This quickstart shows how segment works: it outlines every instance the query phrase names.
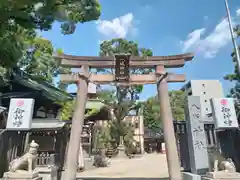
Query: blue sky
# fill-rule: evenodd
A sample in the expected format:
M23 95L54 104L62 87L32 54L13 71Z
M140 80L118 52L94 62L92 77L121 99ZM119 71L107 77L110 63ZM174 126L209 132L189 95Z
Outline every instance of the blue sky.
M203 0L199 1L187 0L182 1L176 0L117 0L112 1L108 0L101 0L102 14L99 21L91 22L77 25L77 28L74 34L65 36L60 33L60 23L55 23L51 31L45 32L41 32L42 36L52 41L55 48L62 48L65 54L91 56L98 55L99 49L99 43L104 40L108 40L112 38L121 37L138 42L140 47L150 48L155 55L168 55L177 54L185 52L195 52L195 57L192 62L186 64L184 68L178 69L172 69L168 71L179 73L186 73L188 80L197 79L216 79L222 82L226 94L231 87L231 83L223 80L224 75L233 71L233 66L230 55L233 48L226 19L226 13L224 4L224 0ZM240 21L240 0L229 0L229 5L234 24ZM145 85L143 93L141 95L141 99L145 99L156 94L156 85ZM169 89L180 89L184 83L174 83L169 85ZM69 91L73 92L76 90L75 86L70 86Z

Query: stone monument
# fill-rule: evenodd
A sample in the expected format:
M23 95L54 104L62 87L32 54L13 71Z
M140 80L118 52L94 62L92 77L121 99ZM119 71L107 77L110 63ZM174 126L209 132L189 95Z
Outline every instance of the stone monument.
M240 179L240 174L236 172L235 165L231 159L224 157L217 134L218 131L235 129L238 128L238 122L236 116L233 99L229 98L224 98L222 87L220 82L212 80L195 80L186 85L184 89L187 95L185 112L186 118L186 124L188 139L189 158L190 172L183 172L183 180L222 180L227 179L229 180Z
M204 129L204 124L202 114L201 97L197 96L188 96L187 99L186 107L185 111L186 117L186 126L188 134L188 140L187 138L188 143L190 164L190 172L183 172L183 180L201 180L201 175L205 175L209 170L209 161L206 135Z
M204 124L202 116L201 117L202 112L201 101L201 97L197 96L189 96L188 98L187 105L186 114L188 137L189 155L191 168L191 172L195 174L205 174L209 169L209 160L207 146L207 142L206 135L204 129Z
M42 180L42 179L36 171L37 155L37 153L39 146L34 140L29 144L29 147L26 153L22 156L16 159L15 159L11 162L10 163L9 167L9 171L4 173L3 180Z
M127 157L126 153L125 152L125 147L123 143L123 138L121 135L120 139L120 143L118 147L118 151L117 158L123 158Z

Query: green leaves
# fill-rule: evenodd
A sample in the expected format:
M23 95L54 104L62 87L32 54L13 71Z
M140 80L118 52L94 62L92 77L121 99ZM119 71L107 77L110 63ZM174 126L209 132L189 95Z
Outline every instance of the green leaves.
M143 103L143 110L144 122L144 126L154 130L159 128L161 127L160 114L160 109L159 100L158 102L157 97L152 97Z
M240 82L240 75L238 71L238 69L236 55L234 48L232 54L231 52L232 61L234 65L234 72L232 74L228 74L225 76L224 77L225 80ZM235 25L234 32L235 32L237 36L237 40L239 40L240 36L240 27L239 23L236 27ZM238 46L238 49L240 53L240 46Z
M27 65L28 63L27 71L32 72L35 74L43 76L47 81L51 81L52 79L48 71L53 70L44 68L49 64L56 64L50 56L53 54L53 48L51 42L38 37L36 37L36 30L43 30L45 31L50 30L54 21L62 23L62 34L72 34L75 30L76 23L82 23L98 19L101 13L100 12L101 9L98 0L49 0L45 1L37 0L1 0L0 3L0 66L8 69L18 65L21 67L24 60ZM34 72L37 68L41 68L41 72ZM48 70L44 73L43 69Z
M143 89L143 85L135 85L137 86L123 87L116 87L116 91L103 91L99 93L98 97L110 106L113 110L116 119L112 122L111 126L112 132L114 132L111 136L117 141L119 141L120 137L123 137L125 146L127 147L132 145L133 139L133 127L128 123L123 121L126 116L128 115L131 110L138 110L140 106L136 101L139 100L139 96ZM139 48L138 44L133 41L129 41L125 39L117 38L108 41L103 41L100 45L100 49L99 56L114 56L114 54L126 54L130 53L133 56L140 56L144 58L148 56L152 56L153 54L151 50L146 48ZM152 69L144 69L130 69L130 74L146 74L153 71ZM104 69L102 68L97 70L98 73L110 73L114 74L114 69Z
M185 117L184 112L184 103L185 95L183 91L170 91L169 93L170 103L171 107L174 120L184 120Z
M73 114L74 102L75 101L69 101L65 102L61 102L57 103L60 104L62 108L61 109L59 119L64 120L70 120Z
M237 61L236 56L235 50L233 50L232 54L231 52L232 61L234 65L234 72L230 74L228 74L223 78L226 80L228 80L232 82L235 82L235 86L231 89L229 95L227 96L234 98L235 102L235 106L238 119L240 116L240 85L239 87L240 79L240 75L238 71ZM235 32L237 36L237 40L239 40L240 36L240 25L237 25L234 29ZM239 51L240 53L240 46L238 46Z
M25 71L35 77L35 78L43 80L48 82L51 83L53 82L53 78L57 76L60 73L66 73L70 72L70 68L66 68L60 67L58 63L53 57L54 50L52 44L49 40L39 37L37 37L27 44L28 48L24 51L24 55L19 61L18 65L24 69L24 71ZM62 50L58 49L56 53L62 53ZM63 87L63 85L60 86Z
M35 32L31 30L26 30L17 25L12 26L7 23L4 25L6 26L0 25L0 66L4 67L5 68L9 68L15 66L20 58L22 57L23 53L23 52L27 46L27 45L35 36Z
M158 98L156 96L150 98L146 101L143 104L143 106L144 126L149 128L155 130L161 127L161 123L160 106ZM185 117L184 112L184 97L185 99L184 92L182 91L169 91L170 104L171 106L173 117L174 120L184 120Z
M75 104L75 100L71 100L73 101L60 102L56 102L62 107L60 113L59 119L64 120L70 120L72 117L74 110ZM99 109L92 109L88 110L85 114L85 117L89 117L90 116L98 113L99 111Z
M113 109L113 111L115 118L114 120L109 122L110 124L110 132L111 140L117 142L117 146L119 142L120 137L123 137L125 146L128 147L131 143L132 145L133 137L133 128L131 124L123 120L129 113L129 111L134 110L138 110L139 108L139 104L131 100L125 99L125 95L126 91L121 91L117 87L117 92L112 90L103 90L99 92L98 93L98 98L108 105L110 109ZM120 95L118 94L121 93Z
M2 0L0 4L1 17L0 22L6 22L10 19L14 21L17 24L26 29L34 29L47 30L51 29L52 23L55 21L63 22L65 24L69 23L70 24L82 23L93 20L97 20L101 14L100 10L101 10L99 2L96 0L52 0L44 1L38 0L34 1L28 0L21 0L15 1L17 0L10 1L6 0ZM69 34L71 31L65 31L71 29L66 29L62 28L64 33ZM62 26L65 27L65 25Z
M107 126L106 126L95 124L93 127L93 149L96 150L100 149L107 148L112 139L111 138L111 134L110 130L111 131L109 127Z
M106 104L110 106L115 103L116 103L117 99L117 98L116 94L114 90L110 90L106 89L107 90L102 90L97 92L97 97L100 99Z
M146 48L140 48L137 43L133 41L129 41L125 39L120 38L116 38L109 41L103 41L100 45L100 56L114 56L114 54L118 54L125 53L125 54L129 53L133 56L139 56L143 57L143 59L148 56L152 56L153 54L151 50ZM142 91L144 86L140 85L135 85L137 86L132 86L127 88L125 92L126 96L124 97L132 101L134 101L139 99L139 95ZM134 69L130 69L130 73L133 74L146 74L153 71L153 69L149 69L147 68L143 69L136 68ZM110 69L101 69L97 69L98 74L99 73L114 73L114 69L108 70Z
M59 7L57 13L57 19L59 19L59 21L68 21L61 25L63 35L64 34L71 34L75 31L76 25L77 22L82 23L98 19L101 13L101 8L99 2L96 0L74 0L76 1L71 1L71 3L66 3L60 6Z

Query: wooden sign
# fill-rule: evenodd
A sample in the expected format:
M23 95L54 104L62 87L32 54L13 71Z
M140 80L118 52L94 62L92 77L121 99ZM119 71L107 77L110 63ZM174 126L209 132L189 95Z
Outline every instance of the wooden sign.
M213 116L215 120L215 129L220 129L233 128L237 128L239 127L235 109L234 104L234 100L231 98L212 98L210 102L213 109Z
M116 66L115 67L115 80L118 82L124 82L129 81L129 66L130 56L132 55L124 54L118 54L120 55L115 55Z
M34 99L26 98L11 98L8 116L7 124L6 129L14 130L18 130L18 131L22 130L26 130L31 129L32 124L32 120L34 105L35 101Z

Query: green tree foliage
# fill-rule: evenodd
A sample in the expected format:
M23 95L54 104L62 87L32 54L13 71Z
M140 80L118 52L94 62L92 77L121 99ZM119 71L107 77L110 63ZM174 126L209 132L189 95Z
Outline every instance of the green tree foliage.
M129 126L123 120L128 114L132 110L136 110L139 106L134 102L139 99L139 96L143 89L143 85L135 85L137 86L123 87L117 86L114 92L107 91L103 92L98 96L105 95L101 97L113 110L115 118L116 118L112 127L115 127L114 134L115 132L116 138L115 136L116 141L119 141L121 136L126 146L126 141L130 142L133 138L127 131L132 127L126 128ZM133 56L139 56L144 58L148 56L154 55L150 49L142 48L139 47L138 43L124 39L120 38L116 38L109 41L105 41L100 44L100 56L113 56L116 54L130 54ZM137 68L133 69L129 69L131 74L146 74L152 71L152 69L146 68L144 69ZM97 69L97 73L109 73L114 74L114 69Z
M59 116L60 114L59 119L64 120L71 120L71 118L72 118L75 105L75 100L71 100L73 101L60 102L56 102L62 107ZM91 109L85 112L85 118L86 118L99 112L99 110L97 109Z
M100 124L95 124L93 127L93 148L96 152L99 149L104 149L108 148L110 143L111 143L110 128L108 126L98 125Z
M224 77L225 80L234 81L238 83L240 82L240 75L238 71L237 60L235 50L233 50L233 52L231 54L232 60L234 64L234 72L231 74L229 74ZM237 40L240 39L240 25L237 25L234 29L235 32L237 36L236 35ZM240 46L238 46L238 49L240 53Z
M53 57L53 53L61 54L63 53L61 49L57 49L55 52L51 42L48 40L40 37L36 37L31 43L29 43L27 50L24 51L24 55L19 61L19 66L26 72L30 74L34 77L48 82L51 83L53 82L53 78L57 76L60 73L69 73L71 72L69 68L64 68L59 66L59 62L56 61Z
M59 106L60 104L61 106L62 107L59 115L59 119L64 120L70 120L72 118L74 107L75 102L73 101L69 101L65 102L58 102Z
M0 5L0 27L8 27L12 25L18 25L25 29L34 29L47 30L51 29L51 27L54 21L62 22L62 32L65 34L73 33L75 28L75 23L82 23L98 19L100 15L100 3L96 0L50 0L46 1L36 0L35 1L29 0L11 0L13 1L5 0L1 0Z
M29 46L33 45L37 42L41 41L37 38L36 40L36 30L50 30L53 23L55 21L62 23L62 32L65 34L70 34L74 32L76 23L82 23L98 19L100 15L100 6L97 0L50 0L46 1L18 0L1 0L0 5L0 72L4 72L6 70L3 68L11 68L17 65L20 59L26 56L26 54L29 50ZM51 48L45 48L45 49L51 50ZM41 42L40 44L44 43L47 44L49 43Z
M229 97L234 98L235 102L235 107L238 120L240 117L240 85L238 82L230 91Z
M2 71L1 70L2 74L5 72L4 68L12 68L12 67L17 65L18 61L22 58L24 52L28 46L29 43L32 43L33 39L35 38L36 34L34 30L28 30L24 29L17 25L13 27L5 27L0 25L0 64Z
M133 56L139 56L143 57L152 56L153 54L151 50L146 48L140 48L137 42L131 41L126 40L126 39L117 38L109 41L103 41L100 45L100 56L114 56L114 54L130 53ZM135 85L137 86L132 86L125 89L126 96L131 100L134 101L139 99L139 95L142 91L144 86L140 85ZM142 69L136 68L134 69L130 69L130 73L133 74L146 74L152 71L153 70L148 68ZM103 73L114 73L114 69L97 69L98 72ZM117 89L118 93L120 90ZM123 89L123 87L120 88Z
M174 120L184 120L185 116L184 111L184 104L185 96L184 91L178 90L174 91L169 91L170 104L171 106L173 116Z
M144 126L149 128L155 130L161 127L161 123L160 116L161 118L160 111L160 106L158 98L156 96L148 99L148 100L143 103L143 106ZM174 120L184 120L185 117L184 112L184 92L182 91L178 91L172 90L174 91L169 91L169 95L170 103Z
M235 102L235 106L238 119L240 118L240 75L238 71L237 60L235 50L233 50L233 52L231 54L232 60L234 64L234 72L231 74L226 75L224 78L226 80L228 80L235 83L235 86L230 90L229 97L230 97L234 98ZM239 40L240 38L240 25L237 25L234 29L235 32L237 36L236 35L237 40ZM240 46L238 46L238 49L240 53ZM236 41L238 42L240 41Z
M144 127L148 127L150 129L155 130L160 128L161 127L160 114L160 109L159 102L157 98L158 97L151 97L143 103L143 109L144 123Z
M118 136L125 136L125 126L126 126L122 120L125 118L132 109L136 109L136 106L135 101L139 99L139 96L143 89L143 85L135 85L137 86L123 87L117 86L115 92L117 93L109 92L108 93L108 99L105 99L105 103L109 104L112 108L114 110L114 114L116 118L116 120L115 127L118 127L116 132L118 132ZM138 56L143 57L143 59L148 56L152 56L153 54L151 50L150 49L142 48L139 47L138 43L124 39L120 38L116 38L109 41L105 41L100 44L100 56L113 56L116 54L130 54L133 56ZM152 69L145 68L145 69L136 68L134 69L129 69L130 73L133 74L146 74L152 71ZM97 72L102 73L110 73L114 74L114 69L97 69Z
M33 77L34 79L41 80L45 81L49 83L53 83L53 78L57 76L60 73L67 73L71 72L69 68L64 68L60 66L59 67L59 62L58 62L53 58L53 54L55 53L59 54L63 53L61 49L54 50L52 44L49 40L39 37L35 37L35 38L24 41L24 48L22 51L22 57L18 59L18 60L17 64L11 64L13 65L7 64L7 68L3 63L0 69L0 75L4 77L7 71L11 71L12 68L16 67L20 68ZM59 87L64 90L65 90L67 85L63 84L59 84Z
M98 98L102 100L109 108L109 109L113 109L114 119L110 123L110 131L111 141L113 146L116 147L119 145L120 141L120 137L122 137L123 142L120 143L124 143L126 147L130 147L130 143L131 145L133 141L133 129L132 125L125 121L123 121L125 117L129 114L129 111L133 110L137 110L140 106L139 104L133 103L133 101L126 99L124 99L125 95L119 97L116 91L108 90L103 90L99 92L98 93Z

